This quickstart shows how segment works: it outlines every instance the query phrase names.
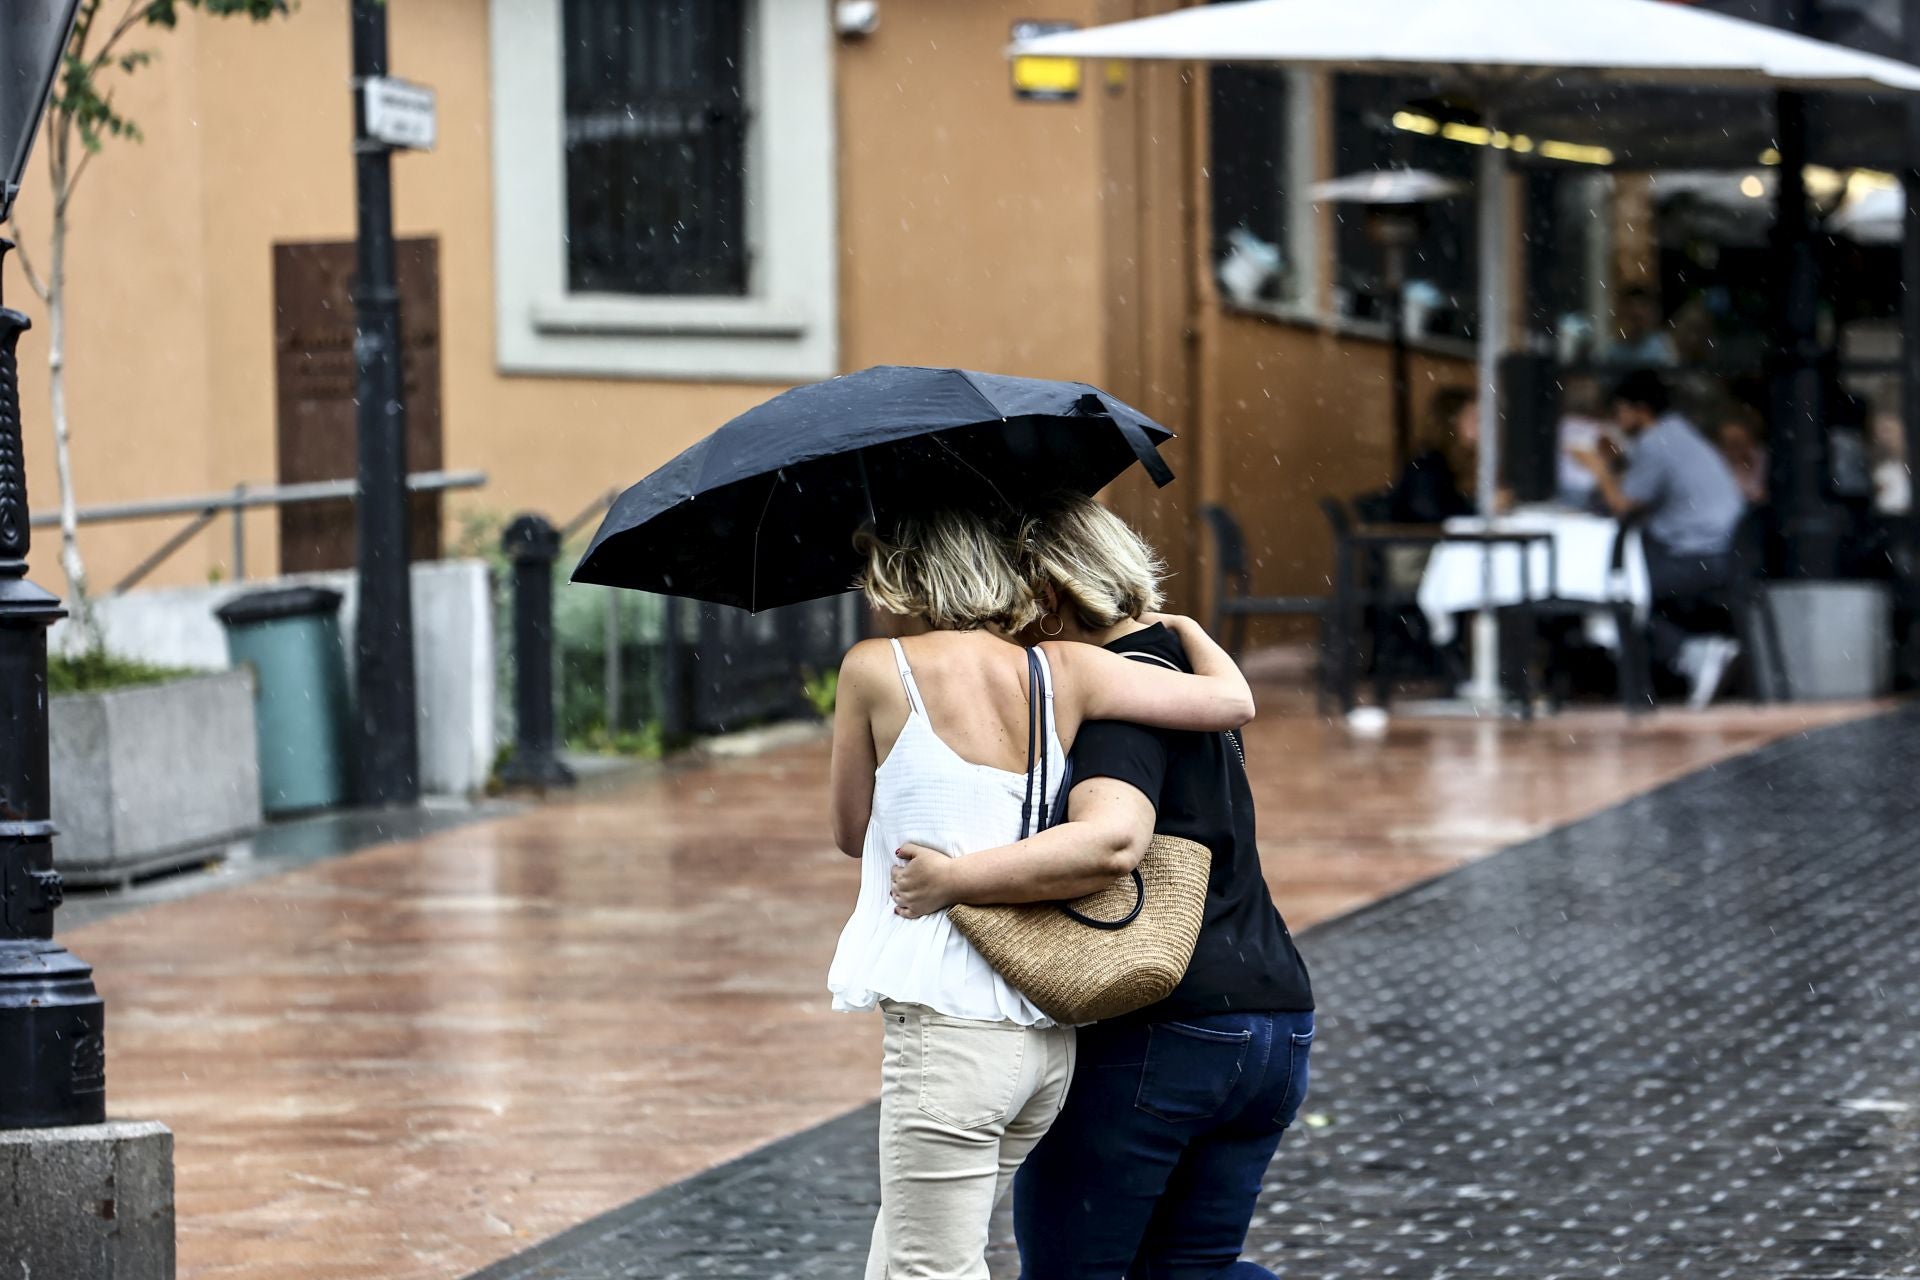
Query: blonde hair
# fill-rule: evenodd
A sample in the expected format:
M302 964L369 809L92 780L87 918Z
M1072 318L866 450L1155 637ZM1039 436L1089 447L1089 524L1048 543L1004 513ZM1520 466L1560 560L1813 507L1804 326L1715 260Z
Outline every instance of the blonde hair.
M855 547L867 561L858 583L872 604L885 612L921 618L935 629L965 631L993 627L1012 635L1036 621L1041 612L1026 579L1016 568L1008 525L974 512L943 510L902 519L885 539L869 528L855 535Z
M1165 563L1147 541L1123 520L1093 499L1077 494L1057 495L1022 527L1019 542L1020 566L1036 596L1049 586L1059 595L1059 608L1073 608L1082 624L1090 630L1102 630L1162 606L1160 582L1166 571Z

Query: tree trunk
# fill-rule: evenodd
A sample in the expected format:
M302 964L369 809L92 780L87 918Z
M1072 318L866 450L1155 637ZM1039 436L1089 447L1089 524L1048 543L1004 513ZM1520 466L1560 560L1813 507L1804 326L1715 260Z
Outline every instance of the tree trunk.
M68 226L66 208L66 173L57 173L52 217L49 272L46 283L49 320L49 372L50 412L54 434L60 510L61 563L69 582L71 620L86 651L97 651L103 644L89 596L85 564L77 542L77 505L71 461L70 434L65 382L66 256Z

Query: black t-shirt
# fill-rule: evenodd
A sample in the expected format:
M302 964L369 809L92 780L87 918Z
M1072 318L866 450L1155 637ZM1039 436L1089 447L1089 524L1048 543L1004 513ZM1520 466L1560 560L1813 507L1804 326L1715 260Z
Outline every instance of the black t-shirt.
M1238 735L1158 730L1124 722L1101 721L1084 724L1072 749L1073 782L1106 776L1130 784L1157 803L1156 832L1205 844L1212 854L1208 899L1196 948L1185 977L1167 999L1116 1022L1158 1022L1215 1013L1263 1011L1309 1011L1313 1003L1308 973L1264 880L1255 838L1254 807ZM1166 627L1155 625L1114 640L1107 648L1118 653L1150 655L1190 672L1183 646Z

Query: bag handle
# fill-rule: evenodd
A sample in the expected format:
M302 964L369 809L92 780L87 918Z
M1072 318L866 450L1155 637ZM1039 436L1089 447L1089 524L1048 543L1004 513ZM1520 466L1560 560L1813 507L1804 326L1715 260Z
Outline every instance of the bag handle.
M1039 713L1038 704L1041 693L1041 685L1038 658L1029 648L1026 652L1028 671L1028 741L1027 762L1019 839L1024 840L1034 833L1033 821L1036 757L1039 753ZM1043 778L1039 789L1040 803L1045 806L1045 787ZM1052 824L1046 822L1043 812L1042 828Z
M1133 923L1143 913L1145 896L1144 881L1141 873L1137 867L1130 873L1136 892L1135 903L1127 915L1117 920L1107 921L1087 916L1065 903L1059 904L1059 909L1072 920L1088 927L1106 931L1117 931Z
M1030 648L1027 652L1029 668L1029 746L1026 796L1023 801L1021 839L1030 835L1030 819L1033 809L1033 786L1037 758L1039 779L1040 830L1056 825L1063 819L1072 782L1072 765L1070 757L1061 778L1059 800L1050 810L1046 802L1048 755L1040 726L1042 713L1039 707L1046 692L1038 655ZM1127 914L1118 920L1102 920L1085 915L1065 903L1057 904L1060 911L1076 922L1088 927L1108 931L1117 931L1133 923L1144 911L1145 892L1143 876L1137 867L1130 873L1136 892L1135 902ZM1152 655L1136 655L1142 659L1160 661Z

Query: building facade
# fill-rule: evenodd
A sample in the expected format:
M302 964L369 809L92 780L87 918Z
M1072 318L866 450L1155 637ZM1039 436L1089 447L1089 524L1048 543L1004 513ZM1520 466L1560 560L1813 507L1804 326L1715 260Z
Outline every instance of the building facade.
M1112 499L1166 547L1181 608L1205 606L1201 503L1223 502L1246 524L1261 591L1323 590L1330 545L1314 499L1375 488L1390 479L1388 348L1373 312L1371 249L1335 211L1306 199L1310 180L1380 163L1471 164L1468 147L1373 118L1393 92L1306 74L1190 74L1173 65L1098 65L1021 88L1003 52L1019 22L1111 22L1166 5L1146 0L1056 0L1043 12L1001 0L883 0L870 33L841 32L830 0L410 0L390 5L392 68L439 93L438 146L394 160L416 467L484 470L486 487L420 506L423 552L458 544L462 529L530 509L562 521L783 386L879 363L945 364L1097 382L1163 419L1182 436L1167 451L1181 480L1164 492L1127 479ZM126 84L122 101L146 140L108 143L73 205L67 354L76 483L82 507L350 474L352 183L347 4L307 0L286 20L260 26L192 18L148 41L159 57ZM1422 258L1431 304L1413 364L1416 409L1435 385L1469 379L1472 199L1438 214ZM246 516L247 576L350 559L349 513ZM81 538L96 589L115 581L171 532L149 521L85 526ZM22 343L31 484L41 512L55 497L40 330ZM154 573L156 585L235 576L234 539L215 525ZM18 215L28 253L45 243L46 193L30 182ZM38 575L56 585L51 534L42 538Z

